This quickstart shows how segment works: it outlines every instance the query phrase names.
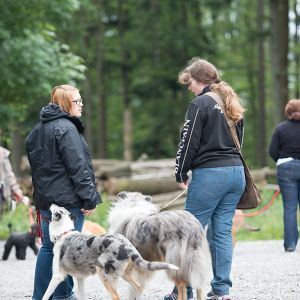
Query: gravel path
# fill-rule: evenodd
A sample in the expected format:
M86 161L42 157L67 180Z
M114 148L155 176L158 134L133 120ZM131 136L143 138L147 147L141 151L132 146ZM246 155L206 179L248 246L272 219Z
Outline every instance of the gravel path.
M256 241L254 242L238 242L234 250L234 258L232 271L233 287L231 292L232 300L253 299L257 299L261 300L265 299L292 300L300 299L300 249L292 253L285 253L283 250L282 241ZM31 299L34 267L35 265L35 257L30 249L27 250L27 261L17 261L12 253L8 261L0 261L0 299L10 300ZM142 300L150 300L162 299L165 294L170 291L173 285L167 278L163 272L157 272L154 278L147 286L143 294ZM96 276L86 279L86 285L87 299L95 299L110 300L108 294ZM120 279L118 290L122 299L126 299L127 283ZM3 252L4 242L0 240L0 256Z

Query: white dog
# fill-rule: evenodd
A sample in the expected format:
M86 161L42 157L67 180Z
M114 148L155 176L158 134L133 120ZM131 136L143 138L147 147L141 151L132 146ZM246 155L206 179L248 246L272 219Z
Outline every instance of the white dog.
M171 280L175 283L178 289L178 300L186 299L186 285L190 284L193 288L197 289L197 299L202 300L204 297L203 288L208 282L209 277L211 274L211 258L208 244L205 232L200 223L193 215L188 212L183 210L159 212L158 208L150 202L151 197L138 193L120 192L109 213L110 232L123 234L137 249L144 259L151 261L163 261L177 265L180 271L171 271L167 270L167 274ZM141 289L137 290L131 289L131 299L139 299L139 293L143 290L144 284ZM151 274L139 273L140 282L145 282Z
M89 276L97 273L100 279L110 294L113 300L120 300L116 287L118 278L121 277L131 284L135 289L139 289L141 286L137 279L133 278L132 273L135 270L146 272L165 269L178 270L178 267L170 264L158 262L149 262L144 260L133 245L124 237L119 234L107 234L99 236L86 235L74 230L74 225L70 212L63 208L52 204L50 208L52 215L49 227L50 239L54 244L53 275L43 299L46 300L51 296L58 285L69 275L76 277L78 284L78 299L84 299L84 279Z

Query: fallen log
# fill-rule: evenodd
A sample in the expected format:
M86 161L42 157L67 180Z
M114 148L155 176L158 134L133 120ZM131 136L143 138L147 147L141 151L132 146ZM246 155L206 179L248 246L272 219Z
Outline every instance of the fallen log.
M105 191L115 194L116 194L122 191L133 191L140 192L144 194L152 195L155 194L166 193L178 190L178 185L175 181L173 177L169 177L159 178L150 178L141 180L137 179L130 179L126 178L116 179L109 179L112 181L108 185L110 189ZM105 186L104 189L105 190Z

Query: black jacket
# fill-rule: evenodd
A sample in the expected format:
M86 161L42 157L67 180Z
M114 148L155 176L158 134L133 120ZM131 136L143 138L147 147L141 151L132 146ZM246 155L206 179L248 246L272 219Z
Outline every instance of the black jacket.
M188 178L187 171L197 168L209 168L242 165L242 161L233 141L225 118L219 106L213 98L204 94L210 90L209 86L206 86L202 93L193 99L188 108L185 119L185 122L181 132L181 140L179 144L176 157L175 176L177 182L186 182ZM240 120L237 125L238 136L241 144L243 135L243 120Z
M91 209L95 208L98 203L102 202L100 195L96 189L94 172L87 144L82 134L84 129L83 125L78 118L70 116L61 110L58 105L50 104L42 109L40 115L40 121L28 135L26 141L26 149L32 172L32 178L34 189L34 199L37 208L47 210L52 203L68 208L80 208Z
M278 124L275 129L273 133L272 139L269 148L269 153L275 162L280 158L286 158L291 157L295 159L300 159L300 121L291 120L287 120Z

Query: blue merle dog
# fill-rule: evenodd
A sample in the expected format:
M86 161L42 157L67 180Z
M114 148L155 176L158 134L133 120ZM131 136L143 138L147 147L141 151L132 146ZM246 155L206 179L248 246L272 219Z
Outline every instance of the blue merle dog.
M176 266L171 264L158 262L149 262L144 260L134 246L125 237L120 234L107 234L99 236L86 235L74 230L74 224L70 212L64 208L52 204L50 208L52 215L49 229L50 239L54 244L53 275L43 299L44 300L49 299L57 286L69 275L76 277L78 285L78 299L84 299L84 279L97 273L113 300L120 300L117 290L117 281L120 276L132 285L136 289L142 287L137 278L132 277L132 272L136 269L140 271L146 272L165 269L178 270Z

